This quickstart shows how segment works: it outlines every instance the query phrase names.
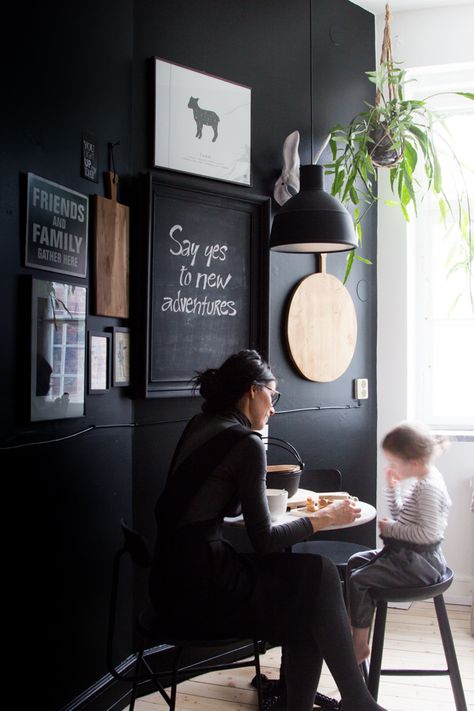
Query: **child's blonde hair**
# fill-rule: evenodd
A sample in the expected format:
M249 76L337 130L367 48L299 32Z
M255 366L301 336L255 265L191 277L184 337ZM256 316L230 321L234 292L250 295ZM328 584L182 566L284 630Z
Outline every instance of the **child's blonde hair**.
M382 448L387 451L406 460L420 459L426 464L439 455L448 447L449 442L444 436L433 434L426 425L418 422L401 422L386 434L382 441Z

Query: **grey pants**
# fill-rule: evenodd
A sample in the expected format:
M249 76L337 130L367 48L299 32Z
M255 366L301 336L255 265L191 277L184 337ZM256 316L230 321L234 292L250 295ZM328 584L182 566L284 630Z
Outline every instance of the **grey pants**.
M420 553L404 548L400 550L383 549L383 552L375 550L355 554L349 560L347 566L347 581L349 612L352 626L358 628L365 628L370 626L375 609L375 604L370 593L370 588L413 587L434 584L440 580L446 569L446 562L440 548L434 551Z

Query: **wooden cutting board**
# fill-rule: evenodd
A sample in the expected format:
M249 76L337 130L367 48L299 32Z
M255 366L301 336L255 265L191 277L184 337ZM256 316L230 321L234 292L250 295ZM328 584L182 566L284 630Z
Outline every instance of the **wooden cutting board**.
M291 298L287 316L286 333L288 347L292 359L299 372L307 379L318 382L327 382L335 380L343 374L351 362L355 349L357 337L357 322L355 308L349 293L342 283L334 276L326 273L326 254L321 254L320 259L320 271L305 278L298 284Z
M94 264L95 270L95 307L97 315L128 318L129 314L129 207L117 202L118 175L109 171L105 175L105 192L109 197L94 196L95 240Z

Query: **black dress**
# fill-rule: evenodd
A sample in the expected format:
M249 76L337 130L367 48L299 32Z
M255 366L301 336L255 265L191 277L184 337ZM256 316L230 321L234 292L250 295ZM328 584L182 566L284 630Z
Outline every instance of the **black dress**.
M281 552L287 547L308 537L313 531L308 518L296 518L292 523L272 527L265 496L266 454L260 436L251 430L247 418L237 410L216 416L199 415L189 423L178 445L165 489L156 506L157 536L150 585L151 598L162 620L169 621L172 633L207 638L222 636L259 636L273 642L283 643L297 639L314 606L314 597L319 585L320 557ZM257 553L251 555L238 553L222 536L223 517L238 514L242 507L247 533Z

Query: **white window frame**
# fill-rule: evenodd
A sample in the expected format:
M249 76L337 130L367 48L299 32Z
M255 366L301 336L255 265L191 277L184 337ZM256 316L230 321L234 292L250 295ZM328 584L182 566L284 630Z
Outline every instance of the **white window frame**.
M442 321L433 315L432 308L433 271L430 264L433 254L432 226L438 222L438 209L433 200L427 199L419 208L419 217L408 225L408 256L415 268L409 269L408 303L411 337L409 341L409 382L413 384L412 403L414 416L434 428L444 430L474 430L474 361L465 374L465 389L463 393L470 404L467 414L435 414L434 393L437 384L433 382L434 341L436 334L436 326ZM453 90L474 91L474 62L465 65L446 68L426 68L412 73L417 80L412 91L412 98L427 96L432 93ZM471 103L459 97L439 97L434 108L452 113L472 112L474 128L474 108ZM466 319L442 319L454 328ZM474 199L471 194L471 210L474 209ZM470 341L470 329L466 341ZM474 338L474 317L472 326ZM454 361L452 369L457 369Z

